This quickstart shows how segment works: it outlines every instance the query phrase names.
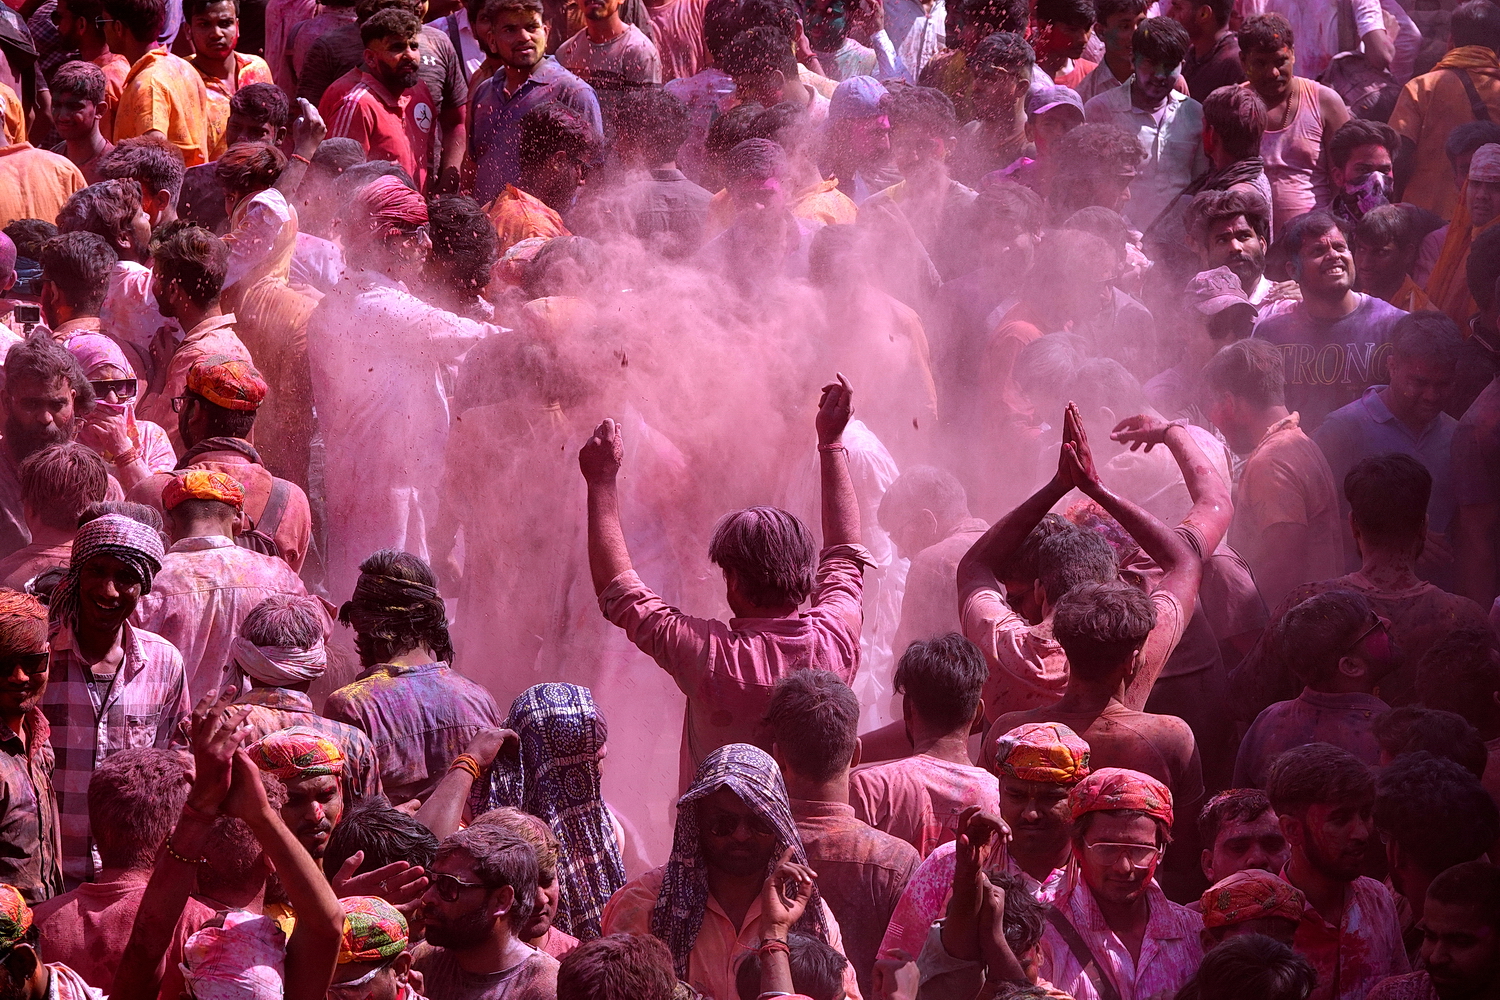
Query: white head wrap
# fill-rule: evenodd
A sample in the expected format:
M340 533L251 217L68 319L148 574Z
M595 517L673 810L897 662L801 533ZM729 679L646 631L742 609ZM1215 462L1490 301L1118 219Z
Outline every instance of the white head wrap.
M283 686L315 680L325 672L327 664L326 646L321 638L309 648L273 646L258 646L241 636L234 636L230 651L232 659L249 677L260 683L273 686Z
M268 917L243 911L231 911L225 915L222 927L205 927L194 933L184 945L182 969L188 994L196 1000L280 1000L284 995L283 982L286 940L276 923Z

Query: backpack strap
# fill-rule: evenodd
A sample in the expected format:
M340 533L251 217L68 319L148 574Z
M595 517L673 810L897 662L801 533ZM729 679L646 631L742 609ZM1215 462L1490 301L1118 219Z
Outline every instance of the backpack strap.
M1083 973L1090 981L1100 1000L1121 1000L1119 991L1103 970L1082 936L1055 905L1047 907L1045 914L1048 921L1064 940L1073 956L1083 968Z
M287 481L273 477L273 484L265 507L254 528L273 539L285 514L288 504L291 486Z
M1458 77L1464 87L1471 106L1471 112L1475 120L1487 122L1493 120L1487 106L1479 95L1470 75L1466 70L1455 68L1450 70Z

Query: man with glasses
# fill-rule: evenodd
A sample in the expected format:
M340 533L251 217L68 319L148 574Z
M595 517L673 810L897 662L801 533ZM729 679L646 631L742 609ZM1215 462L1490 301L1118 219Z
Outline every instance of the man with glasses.
M509 997L546 999L556 995L557 960L525 943L518 934L530 918L537 896L538 864L534 847L521 835L494 825L480 825L456 832L444 840L428 873L429 883L421 902L427 941L415 948L413 967L422 975L426 994L456 1000L505 1000Z
M1108 766L1094 772L1073 788L1069 798L1073 853L1081 876L1053 903L1044 932L1040 977L1076 1000L1098 1000L1105 996L1149 997L1174 994L1193 975L1203 955L1201 916L1167 899L1155 878L1174 822L1173 797L1165 785L1145 773Z

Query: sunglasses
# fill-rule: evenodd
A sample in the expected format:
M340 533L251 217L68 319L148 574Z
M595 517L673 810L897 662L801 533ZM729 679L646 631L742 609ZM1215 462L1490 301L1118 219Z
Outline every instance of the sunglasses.
M483 884L463 881L454 876L448 874L428 872L429 887L433 889L442 901L450 903L455 902L463 890L476 888L487 889Z
M777 837L777 830L756 814L741 816L728 813L718 813L708 818L701 828L710 835L719 838L733 837L743 826L752 836L765 837Z
M132 378L104 380L91 380L91 384L97 397L102 399L112 393L122 400L130 400L136 398L138 391L138 379Z
M1101 842L1085 845L1085 849L1090 852L1095 861L1106 867L1117 865L1123 859L1128 859L1132 869L1145 869L1161 854L1160 848L1144 845Z
M187 395L174 397L170 400L171 408L174 413L181 413L185 405L192 397Z
M1377 631L1387 627L1387 622L1376 613L1374 622L1349 643L1345 648L1346 653L1355 649L1367 638Z

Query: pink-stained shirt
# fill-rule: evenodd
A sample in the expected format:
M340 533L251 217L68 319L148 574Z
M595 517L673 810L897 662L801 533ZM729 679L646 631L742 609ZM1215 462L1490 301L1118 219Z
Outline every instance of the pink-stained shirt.
M851 685L860 664L862 566L870 562L869 552L860 545L836 545L821 552L810 609L793 617L770 619L732 618L728 623L685 615L662 600L631 570L617 576L598 598L605 617L626 632L627 637L668 672L688 699L684 723L684 775L690 775L709 752L731 743L751 743L768 749L771 741L760 723L772 689L779 679L803 667L829 670Z
M1334 928L1310 903L1306 905L1293 942L1294 949L1312 963L1317 973L1317 983L1308 1000L1364 1000L1373 988L1384 979L1409 973L1410 969L1393 895L1383 883L1367 877L1358 877L1347 887L1341 927Z
M1053 636L1050 619L1033 626L1008 606L1003 594L991 588L981 588L971 594L961 608L962 633L984 653L990 671L982 692L988 722L1010 712L1048 706L1060 700L1066 689L1068 673L1066 654Z
M1054 903L1087 944L1102 973L1115 985L1121 1000L1143 1000L1172 996L1196 972L1204 953L1200 937L1202 915L1168 900L1153 878L1148 887L1149 915L1138 961L1132 960L1131 954L1106 923L1091 890L1080 878ZM1050 921L1044 924L1039 975L1076 1000L1101 1000L1085 971L1085 963L1076 956Z
M734 978L739 964L748 953L759 947L761 941L760 926L761 903L758 896L748 909L742 926L738 929L709 891L702 923L689 958L687 983L710 1000L735 1000L739 996ZM602 914L602 935L623 933L650 934L652 914L664 880L665 868L656 868L630 881L612 895ZM844 955L842 935L837 920L825 902L819 899L832 948ZM846 1000L863 1000L852 967L846 963L843 978Z
M891 647L900 654L913 640L933 638L962 629L955 597L957 566L962 557L987 528L987 523L976 517L959 522L952 528L948 537L922 550L911 558L902 597L901 619Z
M45 570L53 567L66 568L71 558L71 540L55 545L33 543L0 560L0 587L13 590L24 590L26 583Z
M385 160L397 163L413 178L419 190L424 186L432 153L436 120L435 104L426 84L420 81L398 95L391 94L378 79L357 67L330 86L319 103L319 111L328 125L328 138L346 137L355 139L365 151L369 160Z
M228 537L216 535L180 539L169 549L152 584L151 592L142 596L131 619L138 626L163 635L181 650L193 704L207 693L239 680L237 671L230 669L230 647L241 623L254 607L271 595L306 595L304 584L283 560L241 547Z
M999 791L996 776L976 766L945 761L924 753L855 771L850 780L850 802L859 818L872 826L908 842L925 858L939 845L954 840L959 813L976 804L991 814L999 813Z
M580 944L580 940L552 926L539 944L534 946L539 948L542 952L556 959L561 959Z
M915 956L920 954L932 923L945 915L951 896L956 863L956 844L950 840L927 856L908 882L893 914L879 949L879 956L887 956L899 949ZM999 869L1020 877L1027 889L1042 903L1050 904L1060 895L1064 895L1078 878L1076 866L1071 859L1065 867L1054 870L1045 881L1040 883L1024 872L1007 851L998 858Z
M265 6L265 62L271 67L274 82L294 101L296 96L295 76L285 77L281 74L285 61L288 57L294 29L317 16L320 5L314 0L271 0Z
M160 313L152 288L153 275L150 269L134 261L119 261L110 275L97 329L119 342L134 349L133 362L146 356L150 345L159 328L165 326L180 335L180 327L176 319L169 319ZM146 377L145 370L137 369L138 377ZM171 422L175 427L175 414Z
M187 375L193 364L208 357L220 355L237 360L252 361L249 351L235 332L236 317L232 312L206 318L186 333L180 342L175 342L169 331L160 330L149 346L149 388L143 388L137 407L137 416L162 425L174 446L180 447L177 416L171 409L171 400L185 392ZM137 375L146 377L139 369Z

